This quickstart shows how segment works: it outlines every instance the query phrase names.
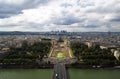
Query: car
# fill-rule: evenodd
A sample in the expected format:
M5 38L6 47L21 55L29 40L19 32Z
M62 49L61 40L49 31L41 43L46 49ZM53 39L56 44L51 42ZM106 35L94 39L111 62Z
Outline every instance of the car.
M58 75L59 74L54 75L57 77Z

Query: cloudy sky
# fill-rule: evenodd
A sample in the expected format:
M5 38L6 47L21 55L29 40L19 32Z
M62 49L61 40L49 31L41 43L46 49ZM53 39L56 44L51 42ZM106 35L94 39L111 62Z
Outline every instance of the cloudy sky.
M108 32L106 31L120 32L120 0L0 0L0 31L39 31L37 32L45 31L49 31L54 30L52 31L61 30L73 31L82 32L99 31Z

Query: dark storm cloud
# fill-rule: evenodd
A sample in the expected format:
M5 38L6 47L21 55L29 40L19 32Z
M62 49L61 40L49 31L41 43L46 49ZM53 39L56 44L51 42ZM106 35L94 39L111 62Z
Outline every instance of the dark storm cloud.
M10 5L6 5L2 4L2 6L0 3L0 18L6 18L13 15L18 14L20 14L22 9L23 8L20 8L16 6Z
M0 18L7 18L14 15L22 13L21 11L25 9L33 8L38 6L39 5L43 5L49 2L51 0L25 0L22 4L16 4L18 3L14 4L8 3L2 3L1 1L0 6ZM19 1L17 2L19 3Z

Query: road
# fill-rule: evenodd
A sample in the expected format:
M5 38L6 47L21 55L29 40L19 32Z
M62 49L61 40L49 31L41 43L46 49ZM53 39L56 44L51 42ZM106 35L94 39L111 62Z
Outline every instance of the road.
M64 63L62 61L58 61L54 66L54 68L53 79L67 79L66 69Z

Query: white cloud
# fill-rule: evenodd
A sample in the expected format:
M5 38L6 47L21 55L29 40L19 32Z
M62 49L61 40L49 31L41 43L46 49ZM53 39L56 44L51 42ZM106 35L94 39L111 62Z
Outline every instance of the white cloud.
M21 30L28 31L43 31L58 30L77 31L120 31L119 27L120 27L119 23L120 21L120 15L119 17L120 12L119 8L120 8L119 0L108 0L110 1L104 0L49 0L49 4L47 0L44 1L47 3L46 5L42 5L40 4L42 3L37 4L37 6L36 7L24 8L21 11L21 13L13 15L9 17L5 18L0 18L0 29L1 31L6 30L16 30L23 31ZM4 3L9 4L17 4L17 2L15 2L19 0L5 0ZM20 0L19 4L25 4L24 0ZM33 5L31 0L26 0L32 5ZM3 13L1 12L0 12L1 15ZM42 4L46 4L44 2ZM1 3L2 0L0 0ZM35 0L37 1L39 0ZM34 3L36 3L35 1Z

